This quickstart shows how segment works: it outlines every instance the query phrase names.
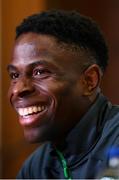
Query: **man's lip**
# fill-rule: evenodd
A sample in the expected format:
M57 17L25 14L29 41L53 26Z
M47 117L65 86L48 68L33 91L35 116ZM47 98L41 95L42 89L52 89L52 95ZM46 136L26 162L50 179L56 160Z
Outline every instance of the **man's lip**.
M20 114L19 117L19 121L20 125L24 126L25 127L34 127L38 125L40 125L40 120L41 122L44 117L47 110L46 106L45 108L40 111L34 112L30 114L21 116Z
M36 113L43 111L45 108L45 106L43 105L31 105L33 106L22 107L16 108L16 110L20 116L26 116Z
M19 108L26 108L32 106L41 106L46 104L46 102L44 101L37 102L39 101L35 102L31 102L23 101L19 101L21 102L17 102L13 103L14 108L17 110Z

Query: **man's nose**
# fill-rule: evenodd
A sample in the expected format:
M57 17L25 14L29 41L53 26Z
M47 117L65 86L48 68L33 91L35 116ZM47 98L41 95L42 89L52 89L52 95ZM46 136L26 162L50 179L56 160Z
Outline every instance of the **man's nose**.
M17 82L16 83L14 86L13 90L13 94L18 97L21 98L26 97L24 96L29 96L30 94L34 92L34 87L30 79L23 78L21 79Z

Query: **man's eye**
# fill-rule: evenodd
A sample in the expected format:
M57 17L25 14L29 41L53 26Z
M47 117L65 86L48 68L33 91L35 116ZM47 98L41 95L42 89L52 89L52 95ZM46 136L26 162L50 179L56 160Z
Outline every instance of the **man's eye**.
M19 76L19 74L17 73L10 73L11 80L12 79L17 79Z
M33 73L33 76L44 77L48 76L51 72L45 69L35 69Z

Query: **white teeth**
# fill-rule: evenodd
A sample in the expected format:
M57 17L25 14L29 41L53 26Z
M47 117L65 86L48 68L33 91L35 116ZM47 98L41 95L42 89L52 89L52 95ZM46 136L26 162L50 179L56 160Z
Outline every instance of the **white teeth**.
M26 116L30 114L36 113L44 110L46 108L43 106L37 106L39 107L35 106L30 106L32 107L23 108L19 108L18 111L19 115L22 116Z
M35 112L36 113L38 108L35 106L33 108L33 112Z
M24 109L20 108L19 111L18 111L21 116L23 115L23 110Z
M32 107L29 107L28 109L28 113L31 114L32 112Z
M28 113L28 109L26 107L23 112L23 115L27 115Z
M41 111L41 107L39 105L38 110L39 111Z

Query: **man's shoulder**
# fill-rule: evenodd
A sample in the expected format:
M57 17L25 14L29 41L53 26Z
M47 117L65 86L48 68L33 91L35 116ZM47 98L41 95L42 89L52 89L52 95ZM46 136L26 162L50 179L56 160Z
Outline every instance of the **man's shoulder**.
M25 160L24 165L24 166L28 166L29 164L32 165L36 164L37 161L37 165L42 162L42 160L47 158L50 151L51 147L50 143L45 143L41 145Z
M46 162L49 156L48 155L50 151L51 147L50 143L45 143L41 145L39 146L41 147L39 147L27 158L23 164L21 169L20 170L17 176L17 179L22 179L26 178L29 179L31 177L35 177L35 175L39 177L41 173L40 170L42 166L43 163Z
M119 121L116 120L119 118L119 105L111 105L113 104L109 105L108 103L108 109L109 107L108 111L107 120L111 123L113 123L114 120L118 122L116 123L119 123ZM109 101L109 103L110 103L110 102Z
M44 143L40 145L39 146L34 152L33 150L33 152L28 158L26 161L30 161L35 160L33 161L37 160L37 162L39 158L40 160L41 156L43 159L43 156L47 156L45 155L49 153L51 148L51 144L47 142L45 143Z
M112 107L111 108L112 113L116 113L114 114L119 113L119 105L115 104L111 104Z
M114 144L116 140L117 142L118 140L118 145L119 143L119 105L112 105L112 107L109 111L107 117L107 119L102 132L102 137L103 139L107 139L107 137L109 142L110 140L110 143Z
M106 152L108 148L115 146L119 146L119 106L117 105L112 105L111 103L107 105L109 106L108 107L106 111L106 115L104 114L106 120L105 121L104 126L102 126L100 135L96 145L92 152L93 156L95 156L96 160L98 157L98 159L102 159L102 161L107 162Z

